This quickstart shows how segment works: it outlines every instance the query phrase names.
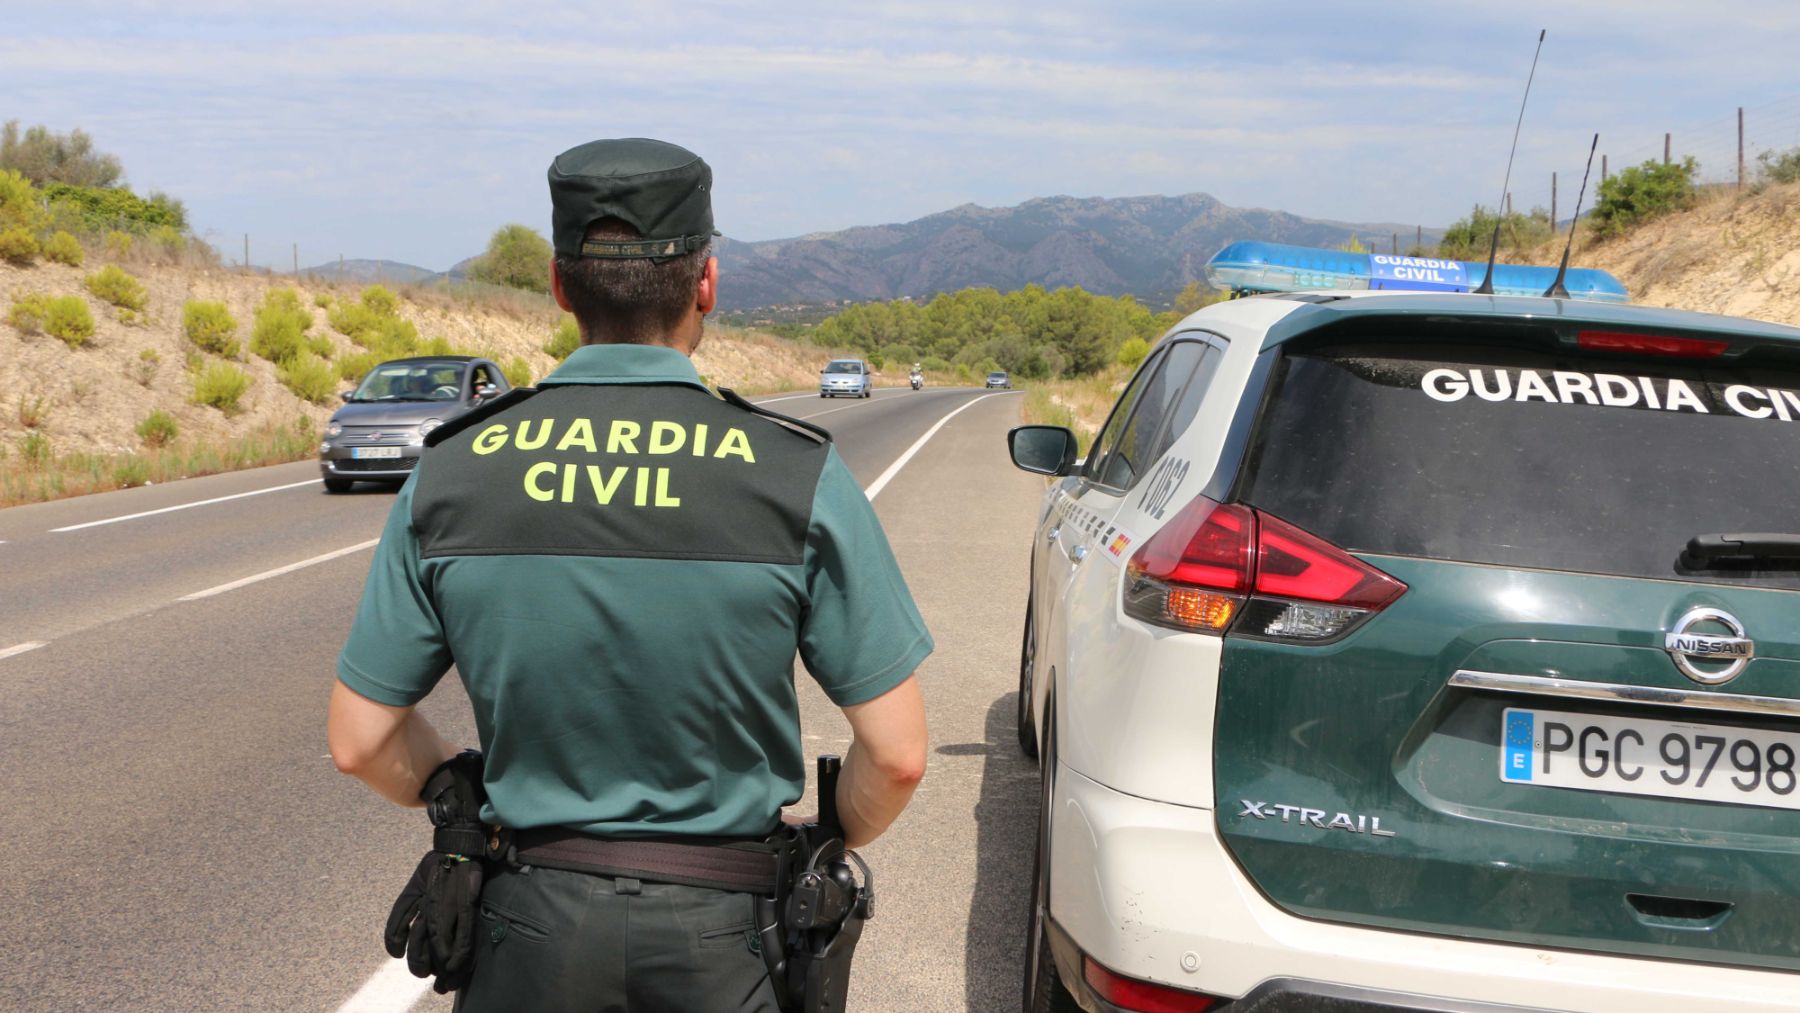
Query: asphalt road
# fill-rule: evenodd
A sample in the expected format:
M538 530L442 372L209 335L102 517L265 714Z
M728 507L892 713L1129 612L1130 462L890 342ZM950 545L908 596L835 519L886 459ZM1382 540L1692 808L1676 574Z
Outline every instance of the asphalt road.
M390 806L331 767L324 741L324 701L391 494L372 486L342 497L323 494L314 464L307 462L0 511L0 779L6 801L6 874L0 877L0 908L11 916L0 938L0 1009L448 1010L379 950L384 913L429 841L422 816ZM1002 1010L1016 1007L1036 801L1036 768L1018 755L1011 726L1031 524L1042 484L1007 464L1002 433L1018 421L1018 396L930 388L882 390L866 401L791 398L771 405L831 428L844 459L866 487L882 479L874 502L939 648L921 670L932 728L932 765L913 805L889 834L864 852L877 869L878 911L859 947L851 1010ZM844 720L802 674L803 727L809 753L840 751L848 744ZM449 678L421 707L452 739L475 743L466 700ZM967 404L894 472L892 466L946 415Z

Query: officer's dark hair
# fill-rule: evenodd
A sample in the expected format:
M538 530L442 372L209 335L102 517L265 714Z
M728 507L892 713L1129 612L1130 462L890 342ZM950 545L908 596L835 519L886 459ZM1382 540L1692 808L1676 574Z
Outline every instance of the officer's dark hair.
M659 263L650 259L615 259L559 255L554 258L564 291L581 332L583 343L654 343L664 340L685 318L694 305L696 290L711 251L709 246ZM620 219L608 217L592 223L584 235L587 240L619 241L643 238L637 229Z

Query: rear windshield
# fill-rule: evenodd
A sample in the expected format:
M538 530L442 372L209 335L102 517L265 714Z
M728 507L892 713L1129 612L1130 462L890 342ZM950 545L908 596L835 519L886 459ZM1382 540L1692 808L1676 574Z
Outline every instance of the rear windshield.
M1800 587L1800 574L1689 571L1677 566L1680 552L1694 535L1739 532L1800 533L1800 371L1790 367L1699 365L1674 360L1640 361L1465 345L1363 344L1288 354L1275 380L1246 475L1243 499L1353 551L1630 576Z

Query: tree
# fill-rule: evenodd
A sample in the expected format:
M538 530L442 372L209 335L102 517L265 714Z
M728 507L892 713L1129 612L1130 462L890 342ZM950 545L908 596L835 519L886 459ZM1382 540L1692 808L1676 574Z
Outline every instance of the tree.
M115 185L123 176L122 165L116 156L94 150L92 138L79 128L64 134L53 133L47 126L39 125L20 131L19 120L9 120L0 129L0 170L15 170L38 185L58 182L87 187L107 187Z
M1173 310L1176 315L1183 318L1203 307L1225 299L1226 293L1211 288L1196 280L1188 282L1176 296L1173 305Z
M1490 209L1478 204L1473 209L1470 216L1456 221L1447 228L1437 250L1438 257L1486 262L1496 225L1500 226L1500 249L1516 255L1533 250L1555 234L1547 210L1536 206L1528 213L1513 212L1499 217Z
M469 277L475 280L540 293L549 292L549 273L553 252L550 244L536 231L522 224L510 224L502 227L493 234L486 251L471 264L468 271Z

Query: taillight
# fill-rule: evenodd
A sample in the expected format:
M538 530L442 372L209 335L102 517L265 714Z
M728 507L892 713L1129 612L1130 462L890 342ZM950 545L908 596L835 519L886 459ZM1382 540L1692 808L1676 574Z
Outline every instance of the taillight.
M1138 549L1127 566L1123 609L1135 618L1170 628L1318 644L1339 638L1405 593L1406 585L1343 550L1283 520L1239 504L1221 504L1203 497L1196 499Z
M1671 336L1590 330L1578 332L1577 347L1588 350L1610 351L1657 355L1684 358L1715 358L1725 353L1729 347L1728 341Z
M1114 1006L1137 1013L1203 1013L1219 1001L1215 997L1116 975L1090 958L1083 957L1083 975L1086 982L1100 998Z

